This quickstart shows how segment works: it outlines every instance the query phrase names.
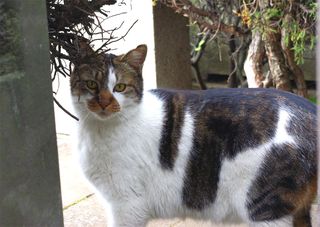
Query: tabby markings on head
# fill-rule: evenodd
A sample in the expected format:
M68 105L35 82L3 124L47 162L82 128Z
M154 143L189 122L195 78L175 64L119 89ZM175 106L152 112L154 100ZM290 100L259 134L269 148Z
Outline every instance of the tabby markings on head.
M80 102L80 99L84 99L87 105L86 108L92 113L102 119L108 119L109 116L117 113L126 108L133 103L141 100L143 92L143 82L141 74L142 66L146 56L147 48L145 45L141 45L124 55L117 56L110 54L99 56L96 62L85 64L76 65L71 77L71 86L72 94L79 97L78 101Z

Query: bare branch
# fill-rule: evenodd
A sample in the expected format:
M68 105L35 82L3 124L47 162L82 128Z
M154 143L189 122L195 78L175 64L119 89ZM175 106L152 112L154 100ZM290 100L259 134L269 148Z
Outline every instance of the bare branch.
M76 120L79 121L79 118L78 118L72 114L59 103L59 100L58 102L54 96L53 99L56 104L57 104L60 109L61 109L70 116Z

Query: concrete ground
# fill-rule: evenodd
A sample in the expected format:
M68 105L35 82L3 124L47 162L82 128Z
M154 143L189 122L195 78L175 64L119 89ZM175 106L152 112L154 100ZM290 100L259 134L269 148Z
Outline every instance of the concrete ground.
M106 226L106 222L107 218L103 208L98 198L90 189L80 173L80 171L77 166L71 151L70 137L68 135L58 134L57 136L58 140L58 144L60 168L60 173L63 205L64 217L64 223L65 227L93 227ZM156 220L148 224L148 227L224 227L228 226L231 227L244 227L247 225L217 225L207 222L197 222L193 220L183 220L176 219L172 220ZM313 214L315 218L315 205Z

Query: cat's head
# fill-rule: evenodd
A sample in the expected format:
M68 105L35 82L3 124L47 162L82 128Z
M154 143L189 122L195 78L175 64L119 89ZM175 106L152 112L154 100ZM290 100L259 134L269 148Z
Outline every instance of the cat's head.
M72 96L77 109L85 114L92 114L100 120L104 120L139 103L143 94L143 88L142 69L147 51L147 45L139 45L138 47L125 54L117 56L113 55L102 55L97 62L91 63L82 63L75 66L70 79Z

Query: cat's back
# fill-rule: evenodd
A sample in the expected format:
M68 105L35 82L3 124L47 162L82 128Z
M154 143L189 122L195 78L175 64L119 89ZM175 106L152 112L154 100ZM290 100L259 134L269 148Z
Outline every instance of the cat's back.
M212 134L211 138L216 137L225 141L225 146L233 146L225 149L232 153L236 150L244 150L246 147L255 146L266 142L275 136L279 124L285 124L287 130L298 135L300 139L309 139L311 143L315 146L316 127L316 106L306 99L294 94L274 89L243 89L226 88L222 89L213 89L202 91L183 91L158 89L151 91L163 100L166 112L170 112L173 115L179 116L184 114L175 114L175 112L190 112L195 120L195 124L198 131L210 132Z
M247 88L216 88L218 89L198 90L180 90L160 89L152 90L159 98L164 100L167 102L173 101L187 104L193 110L198 112L203 110L207 107L212 108L224 108L237 112L240 108L250 110L254 108L259 110L260 108L264 109L266 108L273 109L281 107L296 109L295 111L309 112L311 114L315 116L316 114L316 106L306 99L291 93L275 89ZM221 109L219 110L223 111L226 109Z

